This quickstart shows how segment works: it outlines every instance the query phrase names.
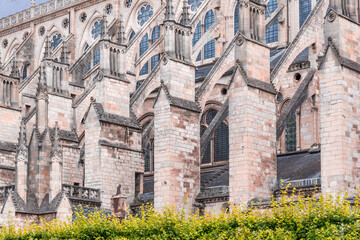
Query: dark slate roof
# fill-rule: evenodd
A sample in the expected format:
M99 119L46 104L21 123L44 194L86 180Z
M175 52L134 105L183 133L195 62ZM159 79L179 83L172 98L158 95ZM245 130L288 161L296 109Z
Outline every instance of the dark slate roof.
M154 177L148 179L144 179L143 184L143 193L153 193L154 191Z
M75 131L71 131L61 130L60 128L59 132L59 136L61 140L64 140L74 142L79 142L77 134ZM54 128L51 128L50 130L50 134L52 141L54 137Z
M228 163L223 166L219 168L217 166L216 168L212 167L208 168L208 170L201 173L201 186L202 188L207 187L212 187L221 186L223 185L228 186L229 184L229 165Z
M194 102L187 100L172 96L169 96L171 100L170 104L177 107L193 111L197 112L201 112L201 109L199 105L195 102Z
M286 48L282 48L282 49L271 50L270 53L270 68L273 69L279 61L284 53L285 53Z
M309 60L309 50L310 49L306 48L294 59L295 60L291 63L294 64L307 61Z
M203 66L196 68L195 73L195 80L196 82L200 82L203 81L211 70L213 68L214 64L210 65Z
M277 160L277 177L279 182L280 179L287 180L295 180L313 178L317 178L321 176L320 152L311 153L307 151L305 152L299 152L291 154L278 155Z

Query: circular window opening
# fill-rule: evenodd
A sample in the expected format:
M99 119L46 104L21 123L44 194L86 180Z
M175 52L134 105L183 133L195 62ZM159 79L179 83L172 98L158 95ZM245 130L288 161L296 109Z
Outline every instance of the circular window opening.
M222 95L226 95L227 94L227 90L228 89L225 88L221 89L221 93Z
M300 73L296 73L294 76L294 77L296 81L300 81L302 76L301 75Z
M283 100L283 96L282 93L278 92L276 96L276 98L277 102L281 102Z

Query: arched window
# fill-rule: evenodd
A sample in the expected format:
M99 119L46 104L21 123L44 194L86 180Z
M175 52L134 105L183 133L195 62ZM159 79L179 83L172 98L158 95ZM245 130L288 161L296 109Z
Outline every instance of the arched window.
M299 3L299 27L301 28L303 24L307 18L311 11L311 0L300 0Z
M275 19L273 24L267 29L266 30L266 42L269 43L278 41L278 24L277 19ZM270 16L269 13L271 14L277 9L278 5L277 0L270 0L267 5L267 7L268 11L265 11L265 17L266 19Z
M92 31L92 33L91 31L93 39L95 39L101 34L102 28L102 21L103 20L99 19L93 24Z
M194 47L197 42L198 42L202 35L201 25L201 21L199 21L195 29L193 39L193 45Z
M146 146L144 157L145 163L145 173L152 172L154 171L154 141L152 138Z
M196 61L201 61L202 57L202 52L200 51L196 59Z
M214 22L215 20L215 16L213 10L211 10L207 12L205 16L204 29L204 33L209 29Z
M211 40L204 45L204 59L207 59L215 57L215 40L213 39Z
M131 41L135 35L135 31L134 33L133 29L129 37L129 41Z
M139 73L140 76L145 75L149 73L149 65L148 67L149 63L147 62L146 62L140 71L140 75Z
M152 44L153 44L159 39L160 35L160 28L159 26L155 26L152 33Z
M138 25L143 26L145 22L146 22L152 17L153 13L153 8L148 4L144 4L139 10L137 14Z
M142 56L146 51L149 47L148 34L146 33L144 37L142 39L140 43L140 56Z
M96 66L100 61L100 47L95 53L93 57L93 66Z
M58 33L56 34L55 34L51 37L51 41L50 45L51 45L53 51L62 41L62 35Z
M228 161L229 159L229 130L226 122L222 122L213 135L207 146L200 164L211 164L219 162ZM212 109L203 115L201 122L200 134L202 136L212 121L216 117L217 111Z
M189 7L190 5L191 11L195 12L201 5L204 0L189 0L188 3Z
M290 112L290 116L287 121L285 129L285 140L286 152L291 152L296 151L296 114L294 110L291 114Z
M159 62L160 58L160 54L158 54L154 55L151 59L151 70L153 70L158 62Z
M30 65L31 64L25 64L23 68L23 72L22 77L23 79L27 79L26 78L28 74L28 69Z
M239 30L239 3L237 2L234 13L234 34L236 34Z
M202 29L201 20L197 25L194 33L193 40L193 46L197 43L202 36L202 34L205 34L209 29L211 27L215 20L215 15L213 10L209 10L205 15L204 23L204 27ZM205 44L203 50L203 55L201 51L200 51L196 59L196 61L200 61L203 59L207 59L214 58L215 56L215 39L212 39Z

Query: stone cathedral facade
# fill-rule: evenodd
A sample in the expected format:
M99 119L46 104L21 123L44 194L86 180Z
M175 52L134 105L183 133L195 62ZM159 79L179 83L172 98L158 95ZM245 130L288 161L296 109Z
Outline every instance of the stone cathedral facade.
M348 192L352 198L360 184L360 17L358 0L130 0L54 0L38 5L32 0L30 8L0 20L0 224L10 217L20 222L70 217L79 205L117 213L126 206L134 212L144 203L153 203L157 210L171 204L192 211L199 209L216 212L228 207L229 203L238 204L268 200L277 195L281 180L309 196L318 190L324 193Z

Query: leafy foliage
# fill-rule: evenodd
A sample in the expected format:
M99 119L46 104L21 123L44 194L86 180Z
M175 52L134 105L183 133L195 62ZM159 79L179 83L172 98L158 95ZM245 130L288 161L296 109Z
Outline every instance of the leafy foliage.
M198 213L188 214L183 211L177 211L173 208L166 209L162 212L155 211L151 206L143 206L139 215L135 217L131 216L122 221L112 217L107 216L100 211L93 212L87 215L80 211L74 220L62 221L56 220L49 222L44 221L39 224L30 224L19 230L15 223L10 222L0 231L0 239L116 239L120 240L131 239L219 239L282 239L286 240L299 239L360 239L360 211L358 197L351 203L347 200L347 196L342 197L322 196L307 199L302 197L284 195L279 201L272 200L269 208L264 209L254 208L244 208L244 206L232 206L231 213L224 212L216 215L205 213L202 217Z

